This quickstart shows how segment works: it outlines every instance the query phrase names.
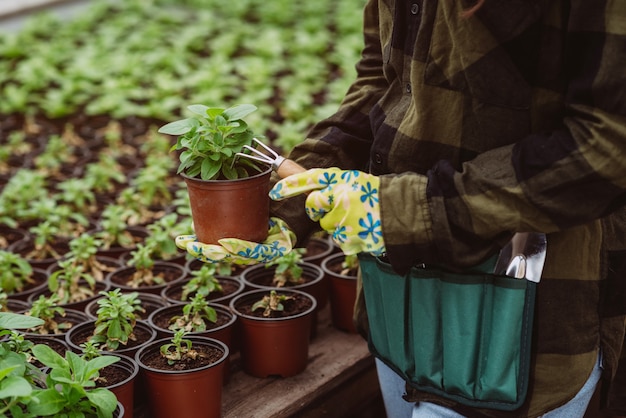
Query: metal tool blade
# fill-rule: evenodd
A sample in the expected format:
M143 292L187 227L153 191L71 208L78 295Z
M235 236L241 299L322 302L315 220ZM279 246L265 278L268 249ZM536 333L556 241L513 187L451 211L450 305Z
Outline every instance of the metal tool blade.
M546 256L547 242L546 235L542 233L527 232L516 233L509 242L501 250L494 270L494 274L526 279L538 283L540 280Z

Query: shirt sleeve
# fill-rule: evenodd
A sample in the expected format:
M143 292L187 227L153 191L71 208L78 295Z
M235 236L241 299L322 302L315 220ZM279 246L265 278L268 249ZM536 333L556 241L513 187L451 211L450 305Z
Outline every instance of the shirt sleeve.
M599 219L624 205L626 197L626 76L622 63L626 60L626 9L614 2L607 3L604 9L598 4L573 0L565 32L567 80L562 125L553 131L533 133L513 144L488 151L463 164L460 170L441 160L424 176L409 174L385 177L381 183L381 199L383 231L389 259L397 270L402 271L419 262L443 262L452 260L459 265L474 264L493 251L496 244L505 242L512 233L522 231L556 232ZM423 209L426 201L429 209Z
M288 156L306 168L323 167L340 167L344 169L355 169L366 170L372 138L369 120L370 111L387 89L387 83L382 70L382 52L379 38L378 1L371 0L365 5L363 34L364 38L364 47L359 61L356 65L357 77L350 87L336 113L328 118L319 122L313 127L304 141L294 147ZM319 229L318 225L311 222L304 212L304 197L296 197L277 202L272 202L271 212L285 221L294 231L300 243L313 231ZM279 180L274 176L274 181Z

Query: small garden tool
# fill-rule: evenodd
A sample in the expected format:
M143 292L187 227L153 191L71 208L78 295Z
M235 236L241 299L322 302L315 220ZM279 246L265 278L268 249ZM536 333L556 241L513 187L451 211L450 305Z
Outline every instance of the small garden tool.
M521 233L516 233L508 243L501 250L494 269L494 273L498 275L504 275L517 278L524 278L534 282L539 283L541 277L546 256L547 246L547 239L545 234L533 232L525 232Z
M282 178L284 178L294 174L306 171L306 169L293 161L281 156L256 138L252 138L254 142L267 152L267 153L262 152L257 149L247 145L246 144L243 148L251 152L253 154L248 154L241 152L237 153L236 156L249 158L263 163L271 165L272 169Z

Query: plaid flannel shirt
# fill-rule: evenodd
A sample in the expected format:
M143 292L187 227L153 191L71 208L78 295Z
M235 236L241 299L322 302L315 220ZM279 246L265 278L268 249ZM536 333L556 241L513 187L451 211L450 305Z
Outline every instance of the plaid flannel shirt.
M370 0L364 11L364 50L356 67L358 74L336 114L314 126L307 139L293 149L290 156L305 167L331 167L366 170L381 176L380 196L382 227L388 258L396 270L402 273L416 263L445 263L460 266L474 265L499 249L517 231L538 231L548 233L548 252L542 280L538 288L534 352L528 401L516 412L480 411L487 416L535 417L568 401L583 386L602 347L607 379L614 375L624 333L624 300L611 302L622 306L607 308L606 273L607 250L626 250L615 238L624 233L626 222L615 221L606 227L601 219L624 205L626 192L626 7L622 2L569 0L533 0L487 1L473 17L461 18L460 13L473 4L467 0ZM316 227L303 217L303 198L275 203L274 209L303 239ZM443 402L432 395L411 391L410 399ZM623 285L626 276L612 280Z

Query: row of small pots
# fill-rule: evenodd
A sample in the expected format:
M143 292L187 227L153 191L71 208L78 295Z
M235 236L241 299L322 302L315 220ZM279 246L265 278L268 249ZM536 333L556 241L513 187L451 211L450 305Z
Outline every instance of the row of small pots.
M344 305L351 309L352 303L339 303L338 296L346 292L348 297L354 294L355 284L339 273L339 268L343 255L330 245L327 239L310 239L311 246L317 246L317 251L309 247L307 253L312 254L304 257L306 267L304 275L310 277L305 284L296 286L295 288L312 288L308 290L315 296L318 302L318 311L324 308L330 295L333 312L333 322L339 329L353 331L350 318L347 323L341 317L351 318L351 314L338 315L338 307ZM94 296L88 299L65 305L68 309L84 310L85 306L98 297L98 292L118 287L125 291L140 290L144 293L160 295L171 303L180 302L178 294L191 273L201 267L202 262L194 259L186 259L182 262L160 261L155 262L155 269L159 272L168 271L167 282L163 284L136 288L126 285L126 279L135 271L133 267L124 266L122 260L100 255L99 260L102 264L109 265L111 269L102 283L98 283ZM237 293L242 291L244 286L241 282L251 287L258 287L271 281L271 270L258 265L246 269L237 277L222 276L221 280L230 282L234 289L231 294L218 295L211 298L212 302L227 304L229 299ZM46 277L58 268L56 263L48 266L46 270L35 268L33 275L36 284L21 292L9 295L9 299L19 299L31 303L41 295L49 295Z
M242 326L245 321L243 315L237 315L240 319L237 323L237 337L233 336L235 319L236 301L245 299L250 293L256 299L268 289L254 283L254 277L263 277L272 270L261 266L255 266L245 270L239 278L227 278L240 284L236 292L220 302L229 305L230 309L212 301L212 305L225 316L231 315L232 320L228 320L221 330L216 330L212 333L194 336L214 339L225 345L230 352L240 351L243 370L254 376L263 377L272 375L291 376L305 369L308 359L308 345L310 337L314 335L317 301L311 296L312 306L293 331L286 332L287 337L269 334L277 330L275 324L268 329L261 330L256 319L250 329ZM138 321L138 329L146 328L149 336L148 343L154 345L161 345L171 337L172 332L153 323L159 312L171 311L172 315L180 314L184 302L168 299L164 296L167 288L181 282L175 282L157 292L138 292L144 308L151 305L154 309L145 321ZM355 293L356 282L352 276L330 280L330 295L333 323L336 327L353 333L351 315ZM305 274L313 275L321 296L318 296L324 305L328 299L323 287L318 285L327 282L330 272L324 273L324 268L342 263L343 253L332 254L321 261L320 266L306 262ZM73 351L81 351L80 346L72 339L85 328L88 337L93 330L93 320L95 299L84 306L84 312L75 311L79 314L83 314L82 323L73 327L63 336L67 344ZM159 411L166 411L167 407L153 403L163 401L166 396L159 396L153 401L154 396L150 396L151 409L156 411L150 416L173 416L171 415L158 415ZM342 290L352 301L342 308L333 302ZM221 375L225 383L228 378L228 355L224 357ZM299 358L292 363L287 362L287 355L295 353L298 346L303 347ZM138 362L139 348L136 347L125 354ZM270 361L270 354L275 354L281 346L287 348L274 362ZM132 416L133 406L126 401L126 416ZM259 332L263 333L258 342L251 342L252 335ZM287 342L284 338L294 338L300 334L299 342ZM262 349L263 341L271 343L267 349ZM158 390L151 388L145 393L156 394ZM285 289L284 292L299 292L298 289ZM255 354L261 354L261 360L253 360ZM176 411L180 410L180 402L177 402ZM74 314L74 310L67 309L68 314ZM250 290L260 286L260 290ZM316 290L308 290L315 295ZM202 410L210 410L205 405ZM115 354L125 355L124 351ZM277 321L286 324L286 320ZM145 399L140 396L133 399Z
M29 253L33 250L35 243L35 238L32 233L20 228L12 228L0 223L0 250L5 250L24 255ZM328 238L312 237L306 244L307 253L302 260L319 265L326 256L338 251L334 243ZM99 250L97 256L117 259L124 264L128 261L129 255L137 246L115 247ZM182 250L179 254L168 260L161 260L180 264L191 270L195 269L200 262L187 256ZM58 259L52 257L43 259L28 259L32 267L44 270L57 263ZM139 243L149 235L148 229L141 226L129 226L127 230ZM56 251L62 256L69 251L69 239L59 239L54 245ZM87 232L92 233L98 229Z
M310 336L316 302L314 298L305 292L287 289L278 292L296 298L304 303L305 309L300 312L276 318L258 317L250 312L250 306L266 294L266 290L259 289L242 293L232 299L228 308L217 304L211 305L219 314L230 318L225 324L202 333L191 333L186 337L192 341L196 350L196 344L208 344L220 352L215 361L197 370L162 370L148 364L150 358L158 357L161 345L171 342L173 332L152 322L161 313L172 316L182 313L182 305L172 305L153 312L147 321L138 321L134 332L137 337L137 343L112 352L125 360L115 367L133 368L125 382L111 388L127 411L125 416L131 416L136 406L147 400L151 417L193 416L220 417L222 387L229 379L229 353L239 350L243 371L257 377L279 376L290 377L303 371L307 366ZM72 327L64 336L65 345L79 354L82 350L81 345L92 335L95 325L95 320L88 320ZM136 366L128 362L133 358Z
M307 366L310 329L312 325L312 317L316 304L315 299L306 293L295 290L286 289L279 292L305 302L305 310L292 315L276 318L257 317L249 312L251 305L268 292L264 290L247 291L234 298L228 308L216 304L211 306L229 318L228 322L205 333L192 333L185 337L193 342L195 351L198 345L210 345L212 351L218 352L211 362L197 369L181 370L152 366L152 361L158 360L161 346L171 342L173 332L167 329L155 327L150 321L137 321L134 331L137 341L127 346L105 354L119 356L121 360L110 367L126 373L128 377L107 387L116 394L124 408L126 417L131 417L138 406L140 410L147 406L151 417L196 416L219 417L221 412L221 399L222 387L229 379L229 355L234 349L234 338L239 341L238 347L244 371L256 377L264 377L276 375L287 377L300 373ZM87 341L93 333L96 321L88 319L70 328L61 338L46 337L46 345L61 344L60 352L70 349L78 354L82 352L81 344ZM75 320L88 318L79 311L66 310L66 314ZM171 305L172 315L182 312L182 305ZM43 342L43 337L29 335L32 342Z

